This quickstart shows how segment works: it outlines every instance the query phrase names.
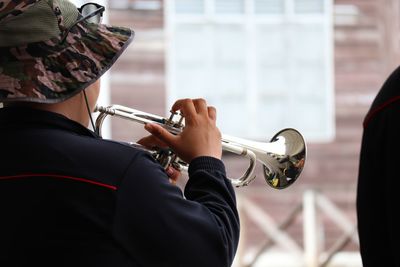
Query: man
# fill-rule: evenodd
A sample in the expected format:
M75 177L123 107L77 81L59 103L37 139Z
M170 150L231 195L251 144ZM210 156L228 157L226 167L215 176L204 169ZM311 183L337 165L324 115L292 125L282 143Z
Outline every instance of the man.
M396 168L400 149L400 125L399 121L400 109L400 93L399 89L400 79L400 70L398 67L388 78L380 90L364 120L364 130L361 150L359 170L357 200L358 229L360 240L360 250L364 267L387 266L400 267L400 256L398 252L400 237L399 205L400 201L399 195L400 178Z
M98 23L105 7L95 4L87 4L78 9L66 0L0 0L0 101L6 106L0 110L0 212L0 266L231 266L236 251L239 235L239 223L234 192L221 161L221 136L216 124L216 110L201 99L182 99L173 104L172 111L181 110L185 117L186 125L182 133L174 136L159 126L150 124L144 126L152 135L141 140L144 145L163 144L174 150L180 158L189 163L189 179L183 195L179 188L170 183L166 172L148 153L125 144L102 139L87 128L99 94L99 79L114 63L133 38L133 33L130 29L108 26Z

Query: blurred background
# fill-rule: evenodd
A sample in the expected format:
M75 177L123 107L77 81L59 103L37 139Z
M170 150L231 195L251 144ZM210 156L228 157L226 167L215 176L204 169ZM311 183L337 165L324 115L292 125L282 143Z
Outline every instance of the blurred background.
M276 132L285 127L297 128L304 136L307 143L307 158L303 173L294 185L284 190L277 190L267 186L264 180L261 166L257 167L257 179L248 186L236 189L242 226L241 239L234 266L275 267L362 266L359 251L355 205L359 153L362 134L362 121L373 99L386 78L397 65L399 57L400 1L394 0L111 0L98 2L108 6L106 17L110 24L130 27L136 31L135 40L103 80L103 90L100 104L119 104L162 116L168 116L170 107L177 98L202 97L218 109L218 125L223 133L267 143ZM146 133L141 125L136 125L120 119L109 119L105 127L106 138L135 142ZM224 153L224 160L230 177L239 177L247 167L247 160ZM187 178L183 176L178 185L183 187Z

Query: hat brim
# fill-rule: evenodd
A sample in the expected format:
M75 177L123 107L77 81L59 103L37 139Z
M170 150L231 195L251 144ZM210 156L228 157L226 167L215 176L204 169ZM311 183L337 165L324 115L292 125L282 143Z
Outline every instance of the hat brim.
M60 36L44 42L38 42L17 47L0 48L0 102L24 101L42 103L55 103L63 101L78 93L100 78L114 63L134 38L134 33L131 29L100 24L88 23L83 21L73 27L63 43Z
M0 22L4 23L4 22L12 19L17 16L21 14L35 4L41 0L2 0L0 4Z

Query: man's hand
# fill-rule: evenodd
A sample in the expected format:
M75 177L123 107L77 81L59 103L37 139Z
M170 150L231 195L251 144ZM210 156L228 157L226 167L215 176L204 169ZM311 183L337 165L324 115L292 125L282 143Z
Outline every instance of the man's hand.
M177 135L172 134L158 124L146 124L145 129L151 133L156 139L174 151L178 157L188 163L190 163L194 158L202 156L209 156L221 159L222 155L221 133L220 132L216 125L216 110L214 107L208 106L204 99L183 99L176 101L172 108L172 112L180 110L185 119L185 126L182 132Z
M156 137L152 135L150 135L139 140L137 143L147 148L147 149L162 148L169 148L166 144ZM180 176L181 172L172 167L173 166L168 166L166 170L165 170L169 178L169 179L172 184L176 184L177 181Z

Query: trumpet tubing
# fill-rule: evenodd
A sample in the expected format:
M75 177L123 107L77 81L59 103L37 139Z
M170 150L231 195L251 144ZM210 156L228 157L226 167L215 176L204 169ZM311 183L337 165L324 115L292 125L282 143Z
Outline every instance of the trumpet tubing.
M267 184L276 189L282 189L287 187L294 183L300 175L304 167L306 156L306 144L302 135L296 129L290 128L285 128L274 135L269 142L257 142L222 134L221 142L223 150L246 157L249 161L249 166L241 177L230 180L234 186L239 187L246 186L252 182L256 177L254 173L257 161L262 163L264 177ZM95 111L99 112L96 122L95 130L101 137L101 129L104 119L109 115L144 124L149 123L155 123L160 125L173 134L177 134L181 133L184 127L184 117L176 113L171 113L170 117L166 118L123 106L119 105L113 105L106 107L97 105ZM171 165L180 170L187 171L188 164L180 159L172 151L158 150L149 150L137 144L133 144L137 147L150 152L160 163L165 168Z

